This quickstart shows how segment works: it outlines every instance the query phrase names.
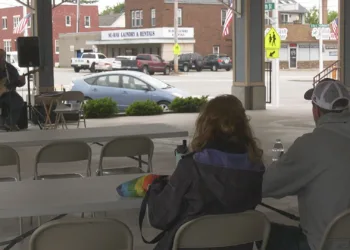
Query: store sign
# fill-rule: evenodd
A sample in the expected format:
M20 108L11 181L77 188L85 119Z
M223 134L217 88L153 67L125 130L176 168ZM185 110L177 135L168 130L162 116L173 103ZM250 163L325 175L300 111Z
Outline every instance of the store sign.
M277 31L278 35L279 33L280 38L282 41L286 40L288 33L288 29L286 28L281 28L277 29ZM270 29L271 28L267 28L265 31L265 36L269 33Z
M312 30L312 34L311 34L315 39L319 40L321 35L323 40L337 40L335 35L333 31L332 31L330 27L323 27L319 28L313 28Z
M124 30L106 31L102 31L101 34L101 40L119 40L140 39L145 39L168 38L173 38L175 33L174 28L152 28L150 29L136 29ZM180 39L183 38L194 38L194 29L192 28L179 28L178 31L178 36Z

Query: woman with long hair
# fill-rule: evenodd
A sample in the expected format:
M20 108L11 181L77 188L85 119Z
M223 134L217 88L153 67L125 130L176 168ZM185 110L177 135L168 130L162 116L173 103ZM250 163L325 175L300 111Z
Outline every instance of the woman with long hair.
M189 221L204 215L237 213L254 209L261 201L262 178L265 170L263 163L263 152L259 147L251 129L247 115L241 102L234 95L222 95L209 101L201 111L196 122L195 131L191 146L191 152L180 160L176 169L165 185L151 185L149 195L149 217L151 225L166 232L155 248L157 250L171 250L175 234L180 226ZM242 246L219 249L233 249L241 250L252 249L252 244Z

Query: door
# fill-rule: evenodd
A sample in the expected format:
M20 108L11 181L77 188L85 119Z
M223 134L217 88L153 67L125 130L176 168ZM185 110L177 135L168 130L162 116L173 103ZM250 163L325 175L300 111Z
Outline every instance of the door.
M152 64L152 71L155 72L162 72L164 69L163 64L160 58L160 57L152 55L151 58L152 62L151 66Z
M122 94L123 104L124 102L126 106L128 106L137 101L145 101L150 99L150 90L148 85L142 81L138 79L131 76L126 75L122 75L121 78L122 90Z
M205 56L203 59L203 68L207 68L206 69L210 68L210 57L209 56Z
M290 49L290 55L289 64L289 68L294 69L298 68L297 67L297 48L293 47L291 48Z
M92 99L99 99L107 97L109 97L116 101L118 106L118 109L121 110L125 109L125 103L123 102L122 95L122 90L121 86L119 82L119 75L104 75L97 78L90 88L89 95Z

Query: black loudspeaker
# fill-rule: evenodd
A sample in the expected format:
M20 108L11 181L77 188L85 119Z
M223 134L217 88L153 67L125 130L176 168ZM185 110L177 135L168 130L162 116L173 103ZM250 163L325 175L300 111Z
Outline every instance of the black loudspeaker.
M39 42L39 38L37 37L18 37L17 40L18 61L19 68L20 67L40 67L40 61Z

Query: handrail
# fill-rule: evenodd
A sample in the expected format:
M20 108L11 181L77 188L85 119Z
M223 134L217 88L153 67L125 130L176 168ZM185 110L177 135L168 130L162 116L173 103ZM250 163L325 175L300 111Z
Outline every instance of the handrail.
M335 71L340 71L339 60L337 60L315 76L313 79L313 86L314 86L322 80L326 78Z

